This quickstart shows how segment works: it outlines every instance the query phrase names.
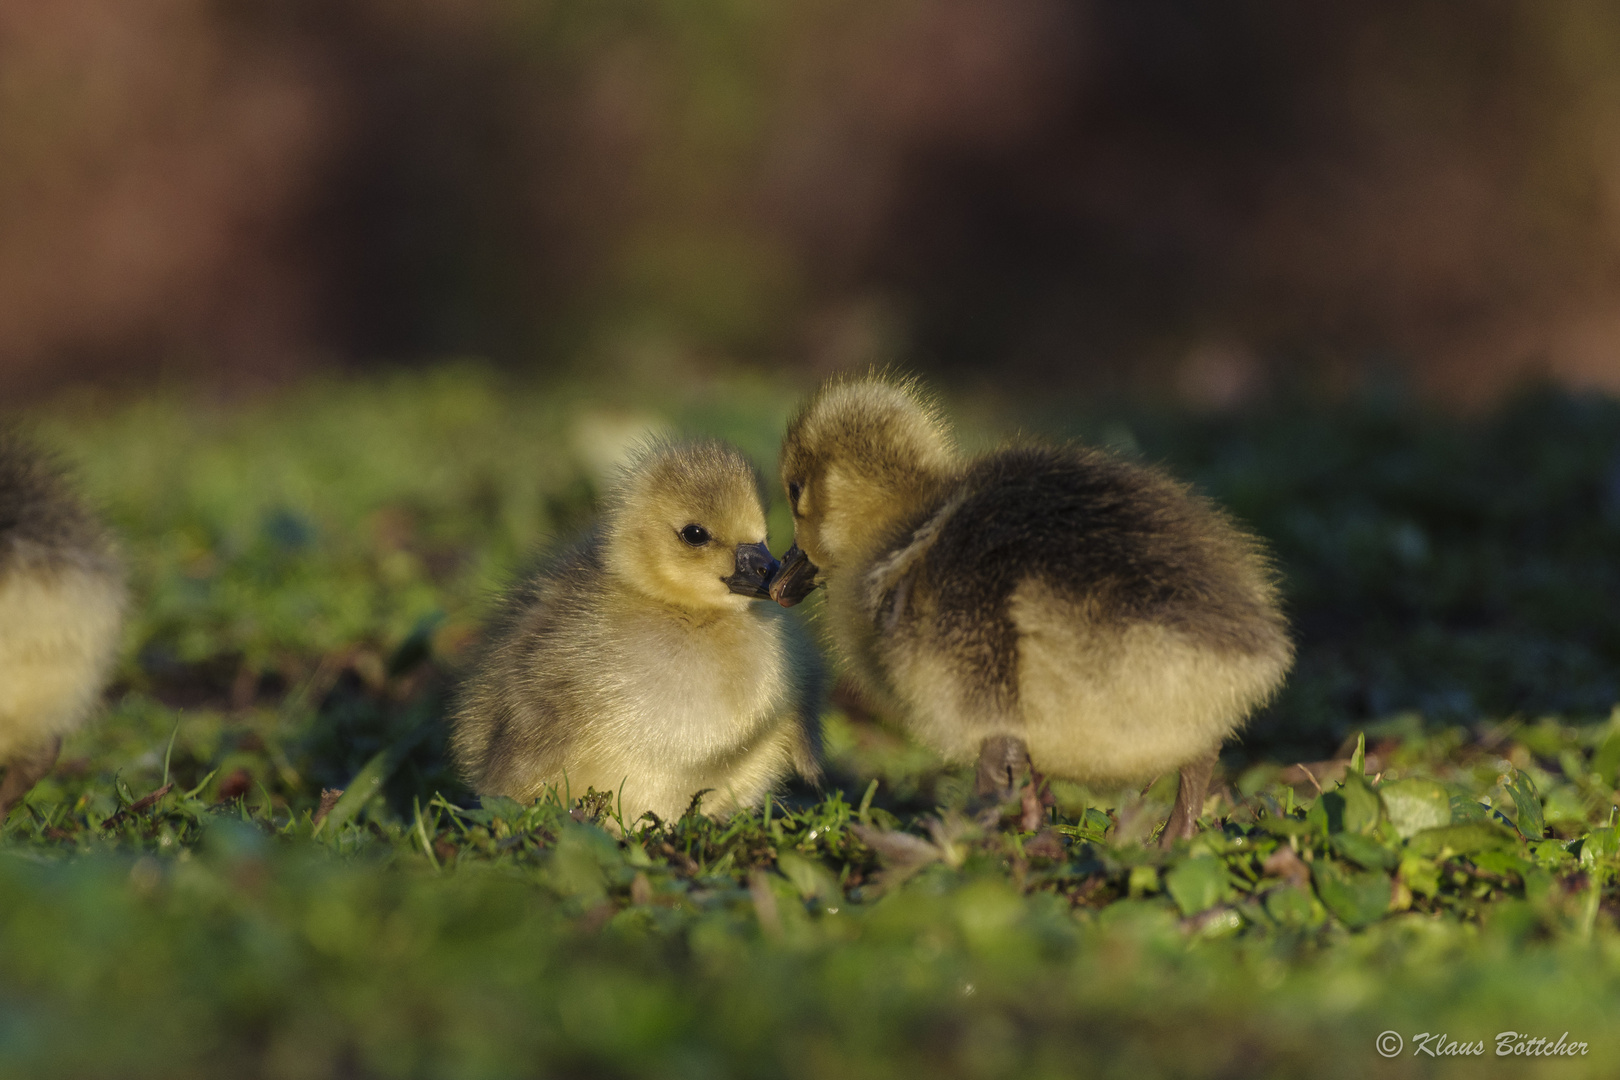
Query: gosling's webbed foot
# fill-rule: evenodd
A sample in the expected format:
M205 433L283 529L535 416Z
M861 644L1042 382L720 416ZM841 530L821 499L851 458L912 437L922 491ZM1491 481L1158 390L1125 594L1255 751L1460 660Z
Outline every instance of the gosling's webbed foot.
M1181 768L1176 804L1161 836L1161 847L1169 848L1177 839L1189 839L1197 833L1197 823L1219 753L1217 749Z

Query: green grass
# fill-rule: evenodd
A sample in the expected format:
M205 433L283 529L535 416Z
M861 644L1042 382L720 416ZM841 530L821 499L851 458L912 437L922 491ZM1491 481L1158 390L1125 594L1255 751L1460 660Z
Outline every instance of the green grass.
M1050 836L974 828L963 816L967 777L868 717L836 707L827 714L828 790L798 791L730 821L613 823L607 799L477 802L444 764L444 708L494 593L546 536L569 535L587 520L615 447L649 422L733 438L768 469L794 387L733 379L641 391L514 385L472 366L377 380L325 383L249 405L163 395L136 404L66 403L30 419L69 455L125 540L138 602L109 706L0 834L0 1077L650 1077L1607 1075L1619 1044L1609 1032L1620 997L1616 812L1620 756L1620 404L1545 394L1466 421L1387 401L1298 403L1225 419L956 402L971 441L1016 426L1085 436L1170 465L1230 506L1276 546L1301 640L1300 664L1287 692L1228 753L1197 839L1168 853L1150 845L1174 781L1118 792L1056 784ZM1497 1058L1495 1036L1505 1030L1590 1043L1576 1059ZM1426 1031L1485 1046L1481 1058L1414 1057L1413 1037ZM1366 749L1321 791L1293 763L1350 756L1360 733ZM1373 1049L1386 1029L1408 1043L1394 1060ZM317 825L322 789L349 792ZM772 544L785 546L788 524L775 508Z

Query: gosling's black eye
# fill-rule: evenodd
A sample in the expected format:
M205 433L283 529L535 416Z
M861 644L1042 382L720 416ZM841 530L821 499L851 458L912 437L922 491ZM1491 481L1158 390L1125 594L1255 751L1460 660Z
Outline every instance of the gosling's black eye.
M709 542L711 537L708 531L700 525L690 524L681 529L679 534L686 543L694 547L701 546Z
M796 511L802 490L802 486L799 482L795 481L788 484L788 492L792 508Z

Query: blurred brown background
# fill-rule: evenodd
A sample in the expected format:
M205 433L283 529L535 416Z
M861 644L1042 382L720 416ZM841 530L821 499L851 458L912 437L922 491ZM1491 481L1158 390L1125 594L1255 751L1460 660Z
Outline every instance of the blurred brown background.
M198 377L244 387L326 365L397 363L471 354L535 370L635 370L649 363L796 365L813 370L886 359L968 380L1155 390L1217 405L1299 376L1327 386L1393 371L1432 394L1474 402L1528 377L1620 388L1620 7L1577 0L1377 0L1305 5L1274 0L773 0L6 0L0 7L0 391L13 400L74 382Z

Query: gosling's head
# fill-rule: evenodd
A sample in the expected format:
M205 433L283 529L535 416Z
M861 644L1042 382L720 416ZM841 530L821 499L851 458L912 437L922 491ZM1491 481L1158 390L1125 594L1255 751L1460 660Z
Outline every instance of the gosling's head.
M874 376L833 379L823 386L790 422L781 450L781 476L795 520L795 542L772 589L772 597L787 606L797 602L813 588L818 571L834 572L855 557L890 524L908 514L931 497L959 465L950 432L936 404L922 393L913 380Z
M737 450L717 440L687 442L659 442L645 446L632 458L609 496L604 517L604 551L608 569L621 582L654 599L686 610L735 609L768 595L767 586L778 565L768 550L759 474Z

